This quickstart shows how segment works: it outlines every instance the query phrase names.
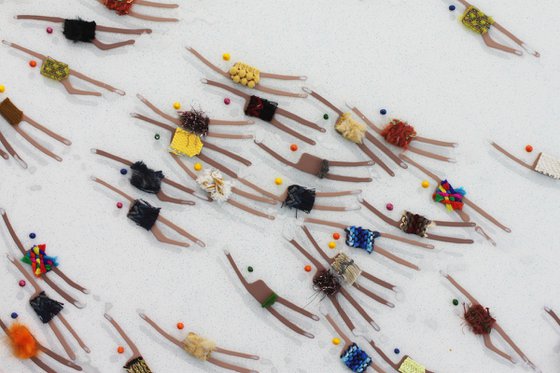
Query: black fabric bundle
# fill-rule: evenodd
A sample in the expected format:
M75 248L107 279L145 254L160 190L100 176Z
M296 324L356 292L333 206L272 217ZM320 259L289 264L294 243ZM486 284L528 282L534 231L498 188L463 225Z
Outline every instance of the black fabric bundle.
M330 169L329 162L328 160L324 159L321 162L321 167L319 173L316 175L321 179L322 179L328 174Z
M149 231L155 223L159 215L160 209L152 206L147 202L140 199L136 199L132 204L127 215L127 217L133 221L138 225Z
M88 22L80 19L72 20L67 18L64 22L64 28L63 33L67 39L71 40L75 42L81 41L82 42L91 42L95 37L96 25L95 21Z
M210 118L202 111L192 109L194 110L182 112L179 119L183 128L188 131L200 136L205 136L208 134Z
M52 320L63 308L63 303L50 299L43 290L39 295L29 301L30 305L37 314L41 321L45 324Z
M290 208L294 208L308 213L311 211L314 205L316 194L315 190L311 189L298 185L290 185L287 189L287 196L285 200L282 205L282 207L286 206Z
M143 191L148 193L157 194L161 189L161 181L165 177L162 171L155 171L147 167L142 161L138 161L129 167L133 171L130 179L130 183L137 188Z
M252 95L245 111L246 115L259 118L265 121L270 122L273 118L277 108L278 104L274 102Z

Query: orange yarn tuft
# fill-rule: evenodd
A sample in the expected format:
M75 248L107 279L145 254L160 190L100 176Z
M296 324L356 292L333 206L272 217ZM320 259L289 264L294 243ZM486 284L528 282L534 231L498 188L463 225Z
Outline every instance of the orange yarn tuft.
M9 327L8 332L9 337L11 342L13 354L17 357L21 359L28 359L37 356L39 349L37 342L34 337L25 325L18 323L14 323Z

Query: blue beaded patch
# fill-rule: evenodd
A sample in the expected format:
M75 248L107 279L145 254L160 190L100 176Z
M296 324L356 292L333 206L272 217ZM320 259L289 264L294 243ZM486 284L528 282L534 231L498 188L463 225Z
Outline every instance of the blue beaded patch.
M379 232L354 226L350 226L345 229L346 235L346 244L351 247L363 249L367 251L370 255L373 252L374 248L375 239L381 236Z
M372 363L372 359L368 356L366 352L362 350L353 342L352 344L346 351L341 354L341 359L344 363L352 372L361 373L365 371Z

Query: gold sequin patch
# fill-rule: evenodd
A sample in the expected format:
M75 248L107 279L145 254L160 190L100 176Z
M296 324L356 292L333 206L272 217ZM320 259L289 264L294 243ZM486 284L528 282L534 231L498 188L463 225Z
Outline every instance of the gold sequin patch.
M69 76L70 72L69 66L66 64L48 57L43 61L40 72L43 76L57 81L61 81L65 79Z
M493 19L485 14L474 6L469 6L466 10L461 19L461 21L466 27L479 34L483 34L487 33L494 21Z
M400 366L398 371L401 373L425 373L426 370L425 367L415 361L411 358L407 357Z

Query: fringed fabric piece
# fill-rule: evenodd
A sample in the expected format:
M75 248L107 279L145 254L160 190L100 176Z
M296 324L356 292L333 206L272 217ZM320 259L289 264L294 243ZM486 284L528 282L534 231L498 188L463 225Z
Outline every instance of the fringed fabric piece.
M31 306L38 316L41 321L45 324L51 321L63 308L63 303L54 300L50 298L42 291L39 295L29 301Z
M48 56L43 62L40 71L41 75L53 80L57 81L61 81L67 78L70 73L70 69L68 65L62 62L56 60Z
M142 356L140 356L136 358L131 360L124 366L123 367L127 372L128 373L152 373L152 371L149 367L145 361Z
M298 185L290 185L287 189L287 195L285 200L282 205L282 207L286 206L291 209L291 207L309 214L313 207L315 202L316 194L315 190Z
M264 308L268 308L275 304L278 298L278 296L276 293L272 292L261 304L261 307Z
M466 27L475 32L482 35L488 32L490 28L495 22L492 17L490 17L485 14L477 8L471 5L465 11L465 12L461 18L461 21Z
M145 192L155 194L159 193L161 189L161 183L165 176L162 171L156 171L149 168L142 161L138 161L131 165L130 168L132 170L132 174L130 179L130 183L137 188Z
M381 236L380 232L370 230L355 226L350 226L345 228L346 236L346 244L351 247L355 248L359 248L364 250L370 254L372 253L374 249L375 239Z
M212 199L220 202L224 202L228 200L232 193L232 183L228 180L224 180L224 179L220 171L215 169L209 170L207 169L204 174L198 177L196 181L202 189L209 193Z
M321 179L325 178L326 176L329 172L330 168L329 161L325 159L324 159L321 161L321 165L319 173L316 176L320 178Z
M340 357L343 362L352 372L361 373L366 371L367 369L373 362L372 358L368 356L368 354L357 346L354 342L348 348L348 349L341 354Z
M64 22L64 26L63 33L67 39L76 42L80 41L83 42L91 42L95 39L96 25L95 21L88 22L80 19L66 19Z
M207 136L209 128L209 124L210 118L202 111L192 109L194 110L182 112L181 111L179 119L182 127L186 130L199 136Z
M467 322L471 328L474 334L481 335L490 334L491 331L496 320L490 315L489 308L485 308L479 304L472 305L467 309L464 305L464 317Z
M203 143L200 136L193 133L185 130L179 127L178 126L175 130L171 143L168 150L173 154L178 155L182 155L186 156L191 157L195 156L201 153L204 144Z
M129 14L131 8L133 4L134 0L105 0L105 4L108 9L116 11L118 15L122 15L121 16Z
M252 95L245 111L246 115L259 118L265 121L270 122L273 118L277 108L278 104L275 102L269 101L263 98L256 96Z
M447 210L451 211L456 210L462 210L464 204L463 202L463 198L466 194L466 191L461 187L456 189L455 190L447 180L443 180L437 187L433 195L433 200L446 205Z
M250 88L254 88L258 84L260 80L260 73L259 69L242 62L237 62L229 71L230 76L232 80L236 83L241 84Z
M7 332L10 342L12 352L17 358L22 359L27 359L32 358L37 356L39 352L39 346L36 340L27 327L24 325L16 322L9 326Z
M385 139L389 143L402 148L407 149L409 144L417 134L413 126L410 125L406 122L401 121L397 119L393 119L383 130L381 134Z
M552 156L545 153L540 153L540 154L534 167L535 171L547 176L551 177L555 179L560 179L560 160Z
M338 119L335 125L335 130L340 134L346 139L357 144L362 144L365 134L367 129L366 126L352 118L350 111L341 115Z
M130 220L134 221L137 225L149 231L153 227L156 222L160 212L160 208L153 207L147 201L140 199L136 199L132 204L128 212L127 216Z
M212 341L204 338L196 334L197 333L190 332L183 342L184 350L196 358L203 361L207 361L210 357L212 352L216 349L216 344Z
M19 110L11 101L9 98L5 98L0 104L0 114L10 125L14 126L20 123L23 119L23 111Z
M333 263L331 265L332 270L340 277L350 286L352 286L356 282L362 271L355 263L354 260L349 257L344 253L340 253L335 256Z
M410 357L406 357L406 358L399 367L398 372L403 373L425 373L426 371L425 367L420 364L411 358Z
M414 214L408 211L404 211L401 218L400 223L400 228L403 232L411 234L415 234L421 237L428 237L427 230L434 225L432 221L418 214Z
M21 261L31 265L33 273L37 278L44 274L50 271L59 265L57 257L53 257L46 255L46 244L39 244L41 245L36 245L26 252Z
M338 278L335 273L334 273L329 270L324 270L316 275L313 280L313 287L315 291L321 292L328 296L335 295L340 290L341 286L340 282Z

